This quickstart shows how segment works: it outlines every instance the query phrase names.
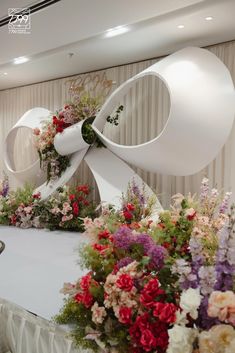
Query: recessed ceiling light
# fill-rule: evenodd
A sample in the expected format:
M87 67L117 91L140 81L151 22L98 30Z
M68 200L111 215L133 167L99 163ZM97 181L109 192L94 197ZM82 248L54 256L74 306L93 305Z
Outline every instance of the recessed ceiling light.
M182 29L185 27L182 23L181 25L178 25L177 28Z
M123 34L129 31L129 28L126 26L116 26L118 27L108 29L105 34L105 37L111 37Z
M204 19L208 21L214 20L213 19L213 17L212 16L208 16Z
M9 74L6 72L4 72L3 75L5 75L5 76Z
M23 56L21 57L15 58L14 60L14 64L22 64L30 60L29 59L29 58Z

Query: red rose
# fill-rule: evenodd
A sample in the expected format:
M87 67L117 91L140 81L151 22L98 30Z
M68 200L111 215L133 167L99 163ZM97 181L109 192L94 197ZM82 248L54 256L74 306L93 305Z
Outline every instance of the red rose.
M56 129L57 134L58 133L62 133L64 129L62 127L58 126Z
M135 206L131 203L129 203L126 205L126 209L129 211L134 211L135 210Z
M141 335L140 342L140 343L143 347L144 350L148 352L156 348L156 339L151 331L152 330L146 329L144 330L143 331Z
M83 294L82 293L78 293L74 296L74 300L79 303L81 303L83 299Z
M93 302L93 298L89 291L86 291L83 296L82 302L86 308L90 308L92 306Z
M69 197L69 198L72 202L75 198L75 195L74 194L70 194Z
M143 290L140 296L140 302L144 307L149 308L149 309L153 307L155 303L154 299L155 298L144 291Z
M91 275L89 272L88 274L82 277L80 281L80 286L82 290L87 291L89 289L91 282Z
M109 247L109 245L104 245L96 243L93 245L93 249L98 251L101 255L105 253L105 252Z
M151 327L151 325L149 321L149 314L147 313L144 314L137 317L135 323L130 327L129 332L130 335L132 340L138 344L140 343L140 341L141 335L143 330L152 328Z
M41 193L39 192L35 194L33 194L33 198L36 199L40 199L41 197Z
M12 225L13 223L13 225L16 224L17 219L16 215L12 215L10 219Z
M126 220L131 220L133 216L129 211L123 211L123 215Z
M72 204L73 210L73 212L75 216L78 216L79 212L79 207L77 202L75 202Z
M80 192L84 193L85 194L89 194L89 187L86 185L81 185L77 187L77 191Z
M55 116L53 116L53 124L56 125L57 125L58 121L58 118Z
M123 290L128 292L132 290L133 286L133 279L127 274L121 274L118 279L117 278L116 284L120 289L124 289Z
M177 307L172 303L163 303L157 302L155 305L155 307L153 313L154 316L159 318L162 321L168 324L174 323L176 319L176 313Z
M83 200L83 205L88 206L89 205L89 201L87 200Z
M144 290L147 294L153 296L151 297L156 297L159 291L159 283L158 279L154 278L152 279L150 279L148 283L144 286Z
M129 324L127 325L131 324L132 310L131 308L125 307L121 307L119 310L119 322L123 323L124 324Z
M108 239L110 235L110 232L108 230L104 230L104 231L99 232L98 237L100 239Z
M166 331L162 331L159 335L159 333L156 333L157 337L156 335L156 343L157 347L160 347L161 351L165 352L168 346L169 340L168 340L169 338L167 330L164 330Z

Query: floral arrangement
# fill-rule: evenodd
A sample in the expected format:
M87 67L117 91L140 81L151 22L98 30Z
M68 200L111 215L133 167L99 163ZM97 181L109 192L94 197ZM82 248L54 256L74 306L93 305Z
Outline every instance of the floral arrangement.
M35 141L35 145L38 151L39 155L41 168L47 172L47 181L57 179L66 169L69 165L69 156L65 156L59 155L54 146L54 138L57 133L62 133L66 128L75 124L85 119L95 116L100 108L100 97L92 97L90 93L86 91L81 87L80 91L72 96L72 101L65 105L63 109L57 112L51 117L48 120L44 121L40 129L38 128L34 129ZM91 130L86 124L83 131L86 142L91 143L94 141L94 134L92 128Z
M56 196L52 196L47 200L42 202L37 203L37 208L36 213L40 215L40 222L43 226L52 230L57 229L71 230L78 231L84 231L83 223L82 219L88 216L92 218L95 214L95 208L94 203L89 200L90 188L86 185L79 185L75 187L70 187L66 186L58 190Z
M93 220L84 218L85 233L91 238L91 243L82 248L80 254L80 263L89 272L73 284L65 283L62 293L66 295L65 303L56 319L56 323L72 325L72 337L77 345L99 352L116 353L145 353L235 353L235 293L234 289L235 267L235 237L233 228L235 220L233 206L229 214L228 209L230 193L221 196L216 189L209 189L208 179L203 179L199 198L189 196L175 195L171 209L160 214L157 222L144 217L146 204L138 204L140 211L133 216L136 206L128 201L118 213L106 208L100 217ZM125 216L124 212L130 212L131 218L129 214Z
M83 225L82 218L88 216L93 217L95 213L95 208L94 203L89 200L90 188L86 185L79 185L75 187L70 187L66 186L58 190L55 196L51 197L47 200L41 200L40 194L33 194L33 188L29 185L24 186L26 187L9 192L5 197L0 197L0 224L13 225L22 228L27 228L34 227L38 228L59 229L82 231L84 230Z
M60 155L56 150L54 146L54 139L57 133L62 133L67 128L79 122L84 120L82 127L82 135L85 142L89 144L94 144L95 142L98 148L104 145L102 143L95 134L91 126L97 113L100 109L102 101L101 97L97 96L93 96L90 92L85 90L84 86L82 86L71 89L71 101L66 104L63 109L55 113L42 123L40 128L34 128L35 143L39 156L41 169L45 171L47 176L47 182L55 180L62 175L62 174L70 164L70 157ZM121 104L115 112L113 116L107 116L107 122L116 126L118 125L119 116L123 110L123 106Z

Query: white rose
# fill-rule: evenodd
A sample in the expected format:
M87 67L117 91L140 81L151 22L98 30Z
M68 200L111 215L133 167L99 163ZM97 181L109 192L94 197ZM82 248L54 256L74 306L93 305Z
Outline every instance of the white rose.
M167 353L192 353L193 351L193 343L195 339L197 336L197 330L177 325L176 324L173 328L168 330L169 338L169 343L167 351Z
M198 309L200 305L202 296L201 297L199 289L196 289L190 288L185 291L182 292L180 300L180 306L183 311L185 311L185 313L190 314L190 315L193 319L197 319L198 315Z

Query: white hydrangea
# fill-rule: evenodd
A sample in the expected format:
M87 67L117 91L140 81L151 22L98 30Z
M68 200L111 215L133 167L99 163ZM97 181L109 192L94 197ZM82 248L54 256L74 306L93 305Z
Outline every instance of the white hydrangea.
M201 297L199 289L196 289L190 288L182 292L180 300L180 308L186 313L190 315L193 319L197 319L198 315L198 309L200 305L202 296Z

